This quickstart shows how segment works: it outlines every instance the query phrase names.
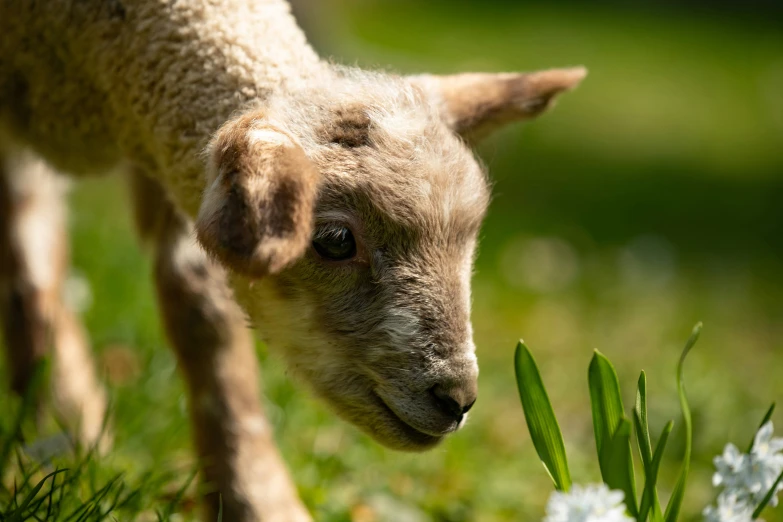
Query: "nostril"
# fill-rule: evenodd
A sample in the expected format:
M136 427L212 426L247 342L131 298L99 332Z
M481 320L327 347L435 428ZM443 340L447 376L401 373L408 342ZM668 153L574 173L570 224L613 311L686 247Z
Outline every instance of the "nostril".
M456 417L462 416L463 407L439 385L436 385L431 390L431 392L435 398L439 406L444 412Z
M471 398L467 405L458 389L449 390L440 385L435 385L429 390L436 402L442 411L460 421L463 415L468 412L475 402L475 397Z

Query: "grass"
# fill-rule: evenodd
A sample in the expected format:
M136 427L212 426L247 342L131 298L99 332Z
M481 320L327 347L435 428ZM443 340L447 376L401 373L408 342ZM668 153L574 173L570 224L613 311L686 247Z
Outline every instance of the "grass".
M684 513L694 515L712 499L711 460L727 440L747 442L769 402L783 397L782 255L783 160L780 93L783 33L770 19L579 6L575 4L505 4L497 12L471 3L334 0L324 18L332 31L319 33L324 51L366 64L390 64L399 70L522 69L584 63L593 71L585 84L538 123L502 132L480 148L496 184L474 279L474 324L481 368L479 400L466 427L434 451L415 456L387 451L336 418L288 378L280 361L264 346L259 345L267 411L301 494L318 521L500 521L539 519L550 488L527 432L517 395L512 362L516 338L522 337L533 347L563 432L572 480L583 483L599 480L585 371L596 347L615 364L625 404L633 404L639 368L648 371L650 433L661 433L660 419L679 419L679 403L669 371L676 366L683 334L699 319L706 323L699 349L688 357L688 391L695 436ZM172 504L193 469L183 389L157 320L149 262L134 240L121 180L111 177L80 182L71 195L74 273L88 281L93 303L83 314L112 397L115 448L105 457L63 455L45 466L16 447L1 484L0 513L8 512L8 491L26 491L55 469L70 469L47 480L38 495L47 495L52 484L65 495L62 513L70 513L111 483L107 498L137 492L117 520L152 520L171 509L175 520L195 519L194 487ZM662 505L669 499L684 439L679 422L670 436L658 484ZM23 427L28 444L49 440L62 430L48 417L39 432ZM20 401L0 392L0 423L7 432ZM768 511L766 521L783 521L780 511ZM9 379L0 365L0 384Z

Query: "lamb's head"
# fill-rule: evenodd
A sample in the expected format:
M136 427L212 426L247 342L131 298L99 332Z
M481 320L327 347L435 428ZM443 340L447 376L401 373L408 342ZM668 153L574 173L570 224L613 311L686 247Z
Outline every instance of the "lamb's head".
M479 229L490 198L486 174L474 157L467 143L494 125L539 114L558 93L576 85L585 73L580 68L521 75L479 75L395 77L343 71L322 85L300 90L292 89L225 124L209 146L209 181L196 227L201 245L232 272L232 283L238 299L272 347L281 349L293 372L304 378L339 414L391 448L414 450L427 449L461 426L477 395L477 366L470 322L470 278Z

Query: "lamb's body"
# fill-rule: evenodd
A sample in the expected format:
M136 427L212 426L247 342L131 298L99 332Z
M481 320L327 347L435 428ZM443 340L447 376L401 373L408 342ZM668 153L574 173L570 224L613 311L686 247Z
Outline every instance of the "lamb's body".
M91 366L79 324L59 299L67 259L59 190L53 170L80 176L120 168L130 175L137 223L155 258L155 281L163 322L187 383L196 449L201 457L213 516L222 497L225 520L297 522L308 519L279 456L259 402L258 373L246 320L248 316L301 377L342 416L389 448L426 450L460 427L476 396L477 366L470 322L470 277L478 230L489 200L487 178L464 142L503 122L537 116L558 93L575 85L584 75L582 68L534 73L403 77L336 68L317 58L282 0L0 0L0 311L14 390L24 392L37 361L51 350L54 359L53 386L62 408L76 418L85 442L98 438L105 402Z
M250 103L265 99L273 92L329 74L309 45L283 0L232 1L229 9L224 1L194 0L167 3L157 0L54 0L43 2L4 0L0 4L0 20L6 20L0 38L0 127L9 126L12 135L34 145L55 168L76 175L106 172L130 160L164 184L180 207L194 218L198 210L205 181L200 153L216 130L233 114Z

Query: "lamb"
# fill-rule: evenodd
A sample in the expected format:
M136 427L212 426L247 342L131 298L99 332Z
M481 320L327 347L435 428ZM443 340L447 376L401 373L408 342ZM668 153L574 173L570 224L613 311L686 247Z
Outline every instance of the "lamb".
M248 320L286 361L293 372L342 417L391 449L425 451L461 427L477 395L477 365L470 321L470 278L478 231L489 200L488 178L468 145L502 124L534 117L548 108L559 93L575 87L586 74L582 67L527 73L399 76L335 66L317 57L282 0L19 0L0 0L0 304L13 390L27 389L35 363L51 351L54 369L52 388L62 407L78 420L78 436L86 443L97 442L106 404L78 321L59 298L67 256L58 172L78 177L120 169L129 177L139 235L154 254L156 290L164 325L187 384L195 447L201 459L208 519L214 518L220 496L226 521L310 521L275 446L259 401L258 374Z

